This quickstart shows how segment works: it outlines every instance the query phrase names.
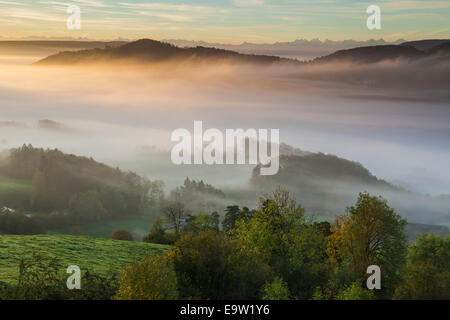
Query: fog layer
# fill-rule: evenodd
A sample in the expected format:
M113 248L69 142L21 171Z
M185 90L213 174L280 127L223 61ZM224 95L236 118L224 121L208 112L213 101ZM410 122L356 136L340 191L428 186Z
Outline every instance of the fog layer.
M405 85L381 87L375 84L357 80L369 72L382 72L376 68L371 69L354 66L324 66L294 70L271 67L256 67L237 65L178 65L162 64L143 67L138 66L50 68L8 63L9 59L0 59L0 150L30 143L37 147L57 148L65 152L88 156L111 165L133 170L146 176L165 180L168 188L181 184L186 176L196 179L203 179L216 186L231 189L248 185L252 166L173 166L169 156L171 132L179 127L193 131L193 120L202 120L204 128L245 128L280 129L281 141L304 150L334 154L340 157L360 162L376 176L413 191L435 195L450 194L450 113L447 83L434 79L437 87L432 87L425 77L423 89L416 83L413 90ZM399 79L406 77L406 67L401 66ZM384 71L392 74L394 66L384 65ZM347 81L335 81L340 76Z

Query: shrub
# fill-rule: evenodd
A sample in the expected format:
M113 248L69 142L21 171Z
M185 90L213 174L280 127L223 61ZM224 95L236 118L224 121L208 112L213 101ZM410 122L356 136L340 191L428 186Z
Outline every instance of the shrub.
M402 282L395 292L394 299L450 299L450 235L444 238L431 234L423 234L418 237L416 242L409 247L408 258L408 262L404 272Z
M366 288L361 287L360 283L357 281L350 286L346 289L341 292L337 297L338 300L374 300L375 298L374 291Z
M69 232L70 232L71 235L81 235L83 232L83 228L79 226L74 226L72 227L71 227Z
M62 267L55 257L45 257L34 252L31 258L20 262L18 282L15 287L3 287L1 293L2 299L25 300L42 300L64 299L64 295L67 290L64 285Z
M81 290L68 290L66 286L67 275L64 271L65 269L59 261L55 258L33 253L32 257L21 261L19 268L19 274L17 286L0 282L0 300L107 300L112 298L115 294L117 290L117 281L115 276L110 277L106 277L87 271L81 277Z
M282 278L276 277L273 281L266 284L263 289L264 293L263 298L263 300L290 300L290 293L287 284Z
M270 281L273 277L270 267L258 256L241 250L239 243L227 237L222 232L209 231L194 235L190 233L183 234L176 243L176 247L170 254L173 260L176 273L179 281L178 285L182 299L211 299L215 300L230 299L259 299L261 295L261 289L265 282Z
M68 296L67 299L84 300L111 300L115 295L117 291L118 287L118 282L116 276L114 275L107 277L91 272L90 273L88 269L82 276L81 281L81 290L65 290Z
M168 235L165 230L164 225L164 220L160 218L154 221L151 228L150 232L148 235L144 237L143 241L146 242L160 244L172 244L175 242L170 240L167 236Z
M165 256L153 254L141 261L128 266L123 269L119 283L119 288L115 298L121 300L174 300L178 298L177 285L177 279L174 269Z
M111 234L111 238L114 240L132 241L134 240L133 237L129 231L125 230L116 230Z

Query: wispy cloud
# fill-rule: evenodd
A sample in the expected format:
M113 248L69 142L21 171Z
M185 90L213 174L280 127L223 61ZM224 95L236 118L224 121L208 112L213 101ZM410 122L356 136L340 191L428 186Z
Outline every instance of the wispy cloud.
M42 12L42 11L35 10L27 8L12 8L3 15L13 18L29 19L31 20L52 21L54 22L59 21L65 21L66 19L67 18L59 15L54 15Z
M380 7L388 10L398 10L409 11L413 10L415 11L429 9L449 9L449 4L448 0L432 0L428 1L418 0L405 0L403 1L387 1L380 3Z
M99 0L71 0L82 5L84 5L96 7L110 7L111 5L106 4L103 2Z
M233 5L240 7L244 7L259 6L263 5L265 3L261 0L233 0Z
M408 35L408 39L436 36L448 38L450 34L447 28L450 15L449 0L377 0L376 2L381 8L382 18L385 22L382 29L372 32L366 28L366 8L373 1L341 0L230 0L224 1L212 0L40 0L0 0L2 37L13 37L31 35L38 28L43 35L50 36L76 32L65 30L65 24L54 23L68 18L64 8L72 4L80 5L82 12L83 26L82 33L92 38L109 38L118 36L132 38L146 35L150 29L156 38L171 38L239 43L245 41L262 42L291 41L297 38L327 38L336 40L349 39L361 40L371 38L391 37L396 33ZM17 21L13 27L5 19ZM34 20L42 20L38 24Z
M141 11L139 14L147 16L155 17L169 20L179 22L193 21L193 17L186 15L172 14L161 12L160 12Z
M4 1L0 1L0 5L15 5L22 6L25 4L17 2Z
M39 1L40 4L56 5L65 6L69 6L70 4L66 2L52 1Z
M171 4L165 3L136 3L120 2L119 5L129 8L134 9L149 9L163 11L175 11L204 12L208 11L209 12L217 9L216 7L200 5Z
M193 4L180 4L158 3L138 3L120 2L119 5L128 9L137 14L152 17L168 20L174 22L184 22L193 21L199 18L204 18L208 16L223 13L227 10L223 8L214 6L209 6Z

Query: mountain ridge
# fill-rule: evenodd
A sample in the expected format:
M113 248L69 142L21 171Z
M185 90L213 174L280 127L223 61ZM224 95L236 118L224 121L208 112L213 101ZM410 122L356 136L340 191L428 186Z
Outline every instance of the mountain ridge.
M128 43L118 47L107 47L103 49L98 48L73 52L69 51L52 55L33 64L36 65L78 64L113 60L125 60L130 59L136 62L159 62L171 60L184 61L221 61L242 63L263 64L283 63L290 64L296 64L301 62L290 59L282 58L275 56L241 54L233 51L214 48L198 47L190 48L192 47L181 48L168 43L158 41L149 39L141 39L136 41Z
M277 56L250 54L244 54L228 50L202 46L192 47L178 47L170 43L147 39L142 39L113 47L97 48L75 51L66 51L55 54L38 61L33 65L63 65L82 64L124 60L130 60L140 63L171 61L187 61L196 62L203 61L260 64L264 65L271 64L282 64L297 65L308 64L308 62L303 62L293 59L282 58ZM450 56L450 41L439 40L437 45L430 47L424 50L418 49L420 42L415 42L416 46L403 43L399 45L380 45L359 47L337 51L328 55L316 58L309 63L351 62L356 63L377 63L384 60L402 59L411 61L431 57L436 57L446 59ZM429 44L434 44L435 40L425 41Z

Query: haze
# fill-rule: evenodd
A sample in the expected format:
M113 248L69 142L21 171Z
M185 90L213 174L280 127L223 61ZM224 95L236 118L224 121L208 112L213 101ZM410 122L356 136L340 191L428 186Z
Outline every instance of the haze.
M193 130L193 120L202 120L206 128L280 128L281 140L303 150L328 153L361 163L376 176L413 191L434 195L450 194L450 113L447 82L427 81L421 89L405 91L401 88L373 88L328 81L328 76L339 71L337 66L332 69L298 70L231 65L204 66L184 64L175 66L166 64L115 68L96 66L64 68L48 68L29 66L29 60L21 56L0 59L0 150L15 147L30 143L37 147L57 148L65 152L88 156L108 164L135 171L146 176L165 180L168 189L180 184L188 174L190 178L201 179L218 187L233 188L247 185L252 166L175 167L171 165L169 155L171 131L178 128ZM58 126L47 126L38 120L51 120L57 122ZM368 70L352 68L351 77Z

